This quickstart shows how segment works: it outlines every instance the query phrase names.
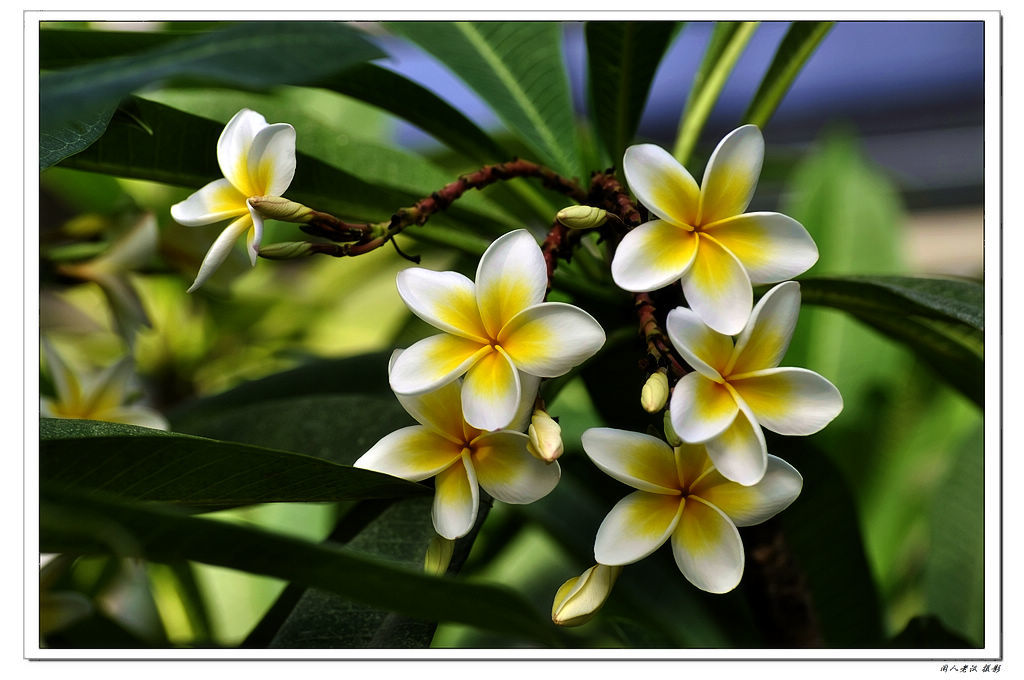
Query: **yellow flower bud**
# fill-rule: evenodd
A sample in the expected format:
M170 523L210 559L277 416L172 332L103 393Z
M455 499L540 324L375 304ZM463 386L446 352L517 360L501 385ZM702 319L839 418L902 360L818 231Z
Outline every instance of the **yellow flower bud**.
M307 256L312 253L313 244L309 242L301 241L299 242L280 242L261 247L259 251L259 255L264 258L274 260L282 260L293 259Z
M582 625L590 620L601 608L609 595L622 567L597 564L576 577L570 579L563 584L556 593L552 608L552 621L559 626L570 627Z
M641 406L649 413L655 413L662 409L667 402L669 394L669 386L667 376L664 370L660 369L649 377L642 388L641 399Z
M424 571L430 574L440 576L446 573L452 557L455 543L454 540L447 539L435 533L428 546L424 562Z
M252 196L247 199L251 206L267 218L294 223L305 223L310 221L314 212L311 208L282 197L270 196Z
M596 207L583 205L577 205L565 208L559 211L556 215L556 219L562 224L567 227L577 229L585 229L594 228L602 225L608 219L608 212L602 209Z
M528 452L535 457L548 463L555 461L563 453L563 445L561 437L561 429L558 423L543 410L537 409L533 413L528 430L529 441L527 445Z

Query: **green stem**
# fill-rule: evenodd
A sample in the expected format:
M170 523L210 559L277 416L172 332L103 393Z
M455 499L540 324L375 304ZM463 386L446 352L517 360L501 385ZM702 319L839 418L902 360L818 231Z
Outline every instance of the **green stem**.
M703 83L693 90L687 105L687 111L681 121L673 154L680 163L685 165L699 137L701 131L739 57L757 28L760 22L743 22L735 27ZM714 59L715 44L709 46L709 57ZM703 70L708 65L701 65Z

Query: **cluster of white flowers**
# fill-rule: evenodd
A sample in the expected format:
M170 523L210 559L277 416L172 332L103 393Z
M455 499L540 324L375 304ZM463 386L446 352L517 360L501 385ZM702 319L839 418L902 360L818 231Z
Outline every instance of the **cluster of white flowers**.
M636 490L614 505L596 533L594 567L565 583L556 595L551 618L562 626L582 624L602 605L623 566L643 559L669 540L680 572L699 589L718 594L734 589L742 578L744 555L737 527L761 523L790 505L800 493L803 479L791 465L767 452L762 427L786 435L810 435L827 425L843 409L839 391L824 377L802 368L779 368L794 330L800 306L799 284L787 280L807 270L817 260L817 248L806 230L794 219L775 212L744 213L755 191L765 146L759 128L748 124L730 133L713 152L700 185L666 150L646 143L625 151L623 169L631 191L655 218L630 231L617 247L610 267L615 284L630 292L654 291L680 280L687 305L669 311L665 329L679 356L693 369L675 384L668 403L671 426L682 443L674 447L649 435L606 428L589 429L581 437L584 451L601 470ZM390 386L417 424L383 437L355 465L416 481L436 477L433 522L438 535L449 541L468 534L476 521L480 487L500 502L529 503L548 495L559 482L562 444L557 424L542 410L534 408L540 380L562 375L593 356L605 343L605 333L595 318L573 305L544 301L548 281L543 252L527 230L515 230L495 240L481 258L474 281L459 273L410 268L397 275L398 293L413 313L441 332L394 353L389 368ZM173 217L189 227L235 217L208 253L191 291L206 281L240 235L248 232L248 252L255 262L263 221L249 198L280 195L289 185L295 170L295 132L286 124L268 125L261 115L243 109L228 124L217 145L223 176L172 208ZM643 407L652 413L664 408L668 387L664 371L644 392ZM752 284L779 283L755 304ZM434 546L431 571L439 572L438 555L451 553ZM602 224L603 210L600 215L577 227Z

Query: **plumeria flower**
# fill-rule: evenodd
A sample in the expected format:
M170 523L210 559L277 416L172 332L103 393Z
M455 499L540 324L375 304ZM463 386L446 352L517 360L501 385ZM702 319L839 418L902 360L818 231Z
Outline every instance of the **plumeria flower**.
M676 384L669 405L672 426L682 441L705 444L709 455L722 474L729 479L747 485L759 482L766 468L767 454L762 427L783 435L808 435L819 431L841 412L844 403L838 389L821 375L803 368L778 367L792 337L800 307L799 283L790 281L778 285L767 292L754 308L746 325L735 340L712 329L692 310L682 307L669 311L666 329L672 344L695 371L687 374Z
M356 461L354 466L388 474L412 481L419 481L436 476L432 517L435 530L442 538L453 539L466 535L473 526L477 516L480 487L498 501L514 504L530 503L547 495L558 483L561 471L557 462L546 463L527 452L529 438L523 432L530 420L539 379L524 375L523 384L524 398L513 414L509 429L498 432L484 432L464 420L460 395L461 386L457 380L445 384L432 391L416 395L396 395L404 408L420 424L401 429L386 436ZM407 352L395 351L389 369L392 375Z
M99 373L81 378L72 371L49 343L44 341L43 348L48 370L56 393L56 399L41 398L41 417L84 419L130 424L165 430L169 427L165 418L155 410L139 404L125 404L131 394L131 382L133 378L131 358L126 358Z
M397 274L398 292L413 313L442 332L415 343L398 358L390 375L390 385L397 394L408 396L426 393L465 375L461 390L461 409L469 425L482 430L496 430L508 426L522 398L522 376L558 377L595 354L605 341L605 333L596 320L581 309L565 303L543 302L547 284L546 266L539 246L526 230L515 230L495 240L480 259L474 282L457 272L438 272L412 267Z
M285 122L268 125L263 115L243 108L226 125L217 143L217 158L224 178L211 182L181 202L171 207L171 216L184 226L201 226L229 219L233 220L214 242L202 263L196 279L187 292L192 292L207 281L228 256L233 245L241 235L247 234L247 250L252 266L256 262L263 230L263 216L248 203L252 196L279 196L290 186L295 170L295 129Z
M641 292L658 289L680 279L689 306L715 331L732 335L741 331L752 309L752 284L772 283L788 279L807 270L818 259L817 247L803 226L791 218L775 212L744 213L754 192L763 161L764 143L760 130L754 125L744 125L725 137L711 155L700 188L686 169L665 150L653 144L633 145L626 150L622 167L630 187L641 203L658 218L631 230L618 245L611 267L614 282L626 291Z
M755 525L765 521L790 505L802 490L802 476L781 458L769 455L766 473L756 485L744 486L728 480L716 468L702 445L683 444L674 448L650 435L608 428L591 428L581 436L585 452L602 471L637 490L620 500L604 519L597 532L594 552L597 563L613 566L633 563L649 555L670 539L676 563L683 575L696 587L711 593L726 593L740 583L744 566L744 549L736 527Z

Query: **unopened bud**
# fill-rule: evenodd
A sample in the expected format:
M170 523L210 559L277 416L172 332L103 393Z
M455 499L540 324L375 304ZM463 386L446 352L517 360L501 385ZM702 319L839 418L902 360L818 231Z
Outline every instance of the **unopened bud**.
M424 562L424 571L430 574L440 576L445 574L451 561L454 549L455 541L443 537L435 533L428 546Z
M582 625L590 620L601 608L609 595L622 567L597 564L584 572L579 576L568 580L560 587L555 596L552 608L552 621L558 626L569 627Z
M567 227L577 229L586 229L598 227L605 223L608 217L608 212L602 209L596 207L583 205L577 205L565 208L559 211L556 215L556 219L562 224Z
M664 414L663 423L663 427L667 443L674 448L682 445L683 441L682 440L675 431L671 421L671 412L667 409Z
M642 388L641 397L641 404L645 411L649 413L655 413L662 409L667 402L669 394L669 388L667 376L664 370L659 369L649 377Z
M555 461L563 453L563 445L561 437L561 429L558 423L543 410L537 409L533 413L528 430L529 441L527 445L528 452L535 457L548 463Z
M250 205L265 217L282 221L296 223L306 223L310 221L314 213L313 209L282 197L268 196L254 196L247 199Z
M313 244L309 242L301 241L299 242L280 242L260 247L259 255L264 258L274 260L284 260L300 258L312 254Z

